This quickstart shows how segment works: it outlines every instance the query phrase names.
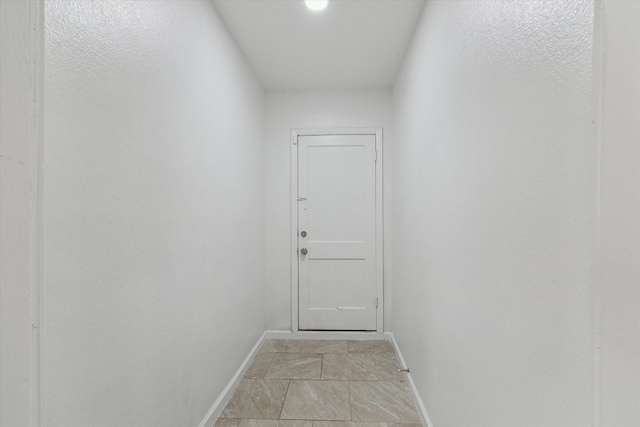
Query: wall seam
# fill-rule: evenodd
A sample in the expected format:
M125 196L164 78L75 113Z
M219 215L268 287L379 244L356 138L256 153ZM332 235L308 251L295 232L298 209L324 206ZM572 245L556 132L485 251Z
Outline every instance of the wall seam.
M593 256L592 289L592 340L593 362L593 425L597 427L601 426L601 404L600 400L601 390L601 374L600 344L601 340L600 333L601 312L600 295L600 241L600 217L601 181L602 169L601 160L603 125L603 117L602 100L604 85L604 22L605 4L603 0L594 0L594 62L593 66L594 90L594 122L595 126L594 133L594 201L593 212L594 216L593 227L593 243L592 252Z

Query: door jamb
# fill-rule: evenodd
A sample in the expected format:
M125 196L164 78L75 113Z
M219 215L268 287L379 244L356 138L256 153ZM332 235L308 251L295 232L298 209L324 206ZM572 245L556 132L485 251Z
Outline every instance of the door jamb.
M376 333L384 333L384 286L383 282L384 272L384 250L383 227L384 223L383 206L383 128L337 128L335 129L291 129L291 149L290 212L291 240L290 250L291 262L290 266L291 282L292 332L297 333L299 329L299 294L298 253L298 223L297 219L298 211L297 205L298 185L298 136L356 135L375 135L377 156L376 167L376 295L379 299L376 314Z

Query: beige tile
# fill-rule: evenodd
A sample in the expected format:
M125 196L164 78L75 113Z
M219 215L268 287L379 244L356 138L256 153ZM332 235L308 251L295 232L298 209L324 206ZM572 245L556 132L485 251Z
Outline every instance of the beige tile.
M313 427L313 421L303 420L280 420L258 419L242 419L239 427Z
M395 357L395 352L392 344L388 341L384 341L380 340L376 341L358 341L348 340L348 353L364 353L387 354L393 354Z
M214 427L239 427L241 419L227 418L219 418L214 425Z
M349 381L352 418L353 421L379 421L394 423L418 423L421 421L413 402L413 397L409 388L406 382L394 381Z
M347 353L347 340L307 340L303 342L302 349L302 353Z
M276 353L259 353L255 358L252 364L246 372L244 378L264 378L264 377L275 354Z
M285 419L326 420L350 420L351 416L349 400L349 387L347 382L339 381L322 381L292 380L286 397L280 418Z
M363 422L341 421L314 421L313 427L388 427L387 423L383 422Z
M322 356L317 354L283 353L276 353L273 358L266 373L265 378L284 379L320 379L322 363Z
M322 375L322 380L368 380L391 381L400 381L404 379L404 374L397 370L401 367L395 359L383 354L352 353L350 354L326 354L323 356Z
M221 417L226 418L278 419L289 383L289 381L283 380L242 379L238 388L222 413Z
M300 352L303 343L302 340L271 339L266 341L263 346L261 350L262 353L266 353L268 352L273 353Z

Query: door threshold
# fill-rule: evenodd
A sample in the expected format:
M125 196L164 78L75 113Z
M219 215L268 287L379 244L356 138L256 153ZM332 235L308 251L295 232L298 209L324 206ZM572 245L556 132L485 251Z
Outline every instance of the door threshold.
M311 340L390 340L387 334L379 333L375 331L306 331L308 330L294 332L289 331L270 330L265 332L265 339L288 339Z

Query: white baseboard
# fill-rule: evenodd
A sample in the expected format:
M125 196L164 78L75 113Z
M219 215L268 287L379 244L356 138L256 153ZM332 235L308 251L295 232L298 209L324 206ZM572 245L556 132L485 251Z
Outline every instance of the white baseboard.
M267 332L264 332L258 340L233 377L209 410L202 421L200 423L198 427L212 427L221 414L224 409L233 395L250 364L258 353L265 339Z
M423 423L428 427L433 427L433 423L431 421L429 417L425 406L420 396L410 373L407 373L407 378L411 389L413 393L415 402L419 410ZM401 365L404 370L408 368L400 350L393 334L389 332L387 332L384 334L388 336L388 340L392 342L398 357Z
M375 332L327 331L300 331L296 332L275 330L269 330L265 332L265 339L287 339L310 340L387 340L390 339L383 334Z

